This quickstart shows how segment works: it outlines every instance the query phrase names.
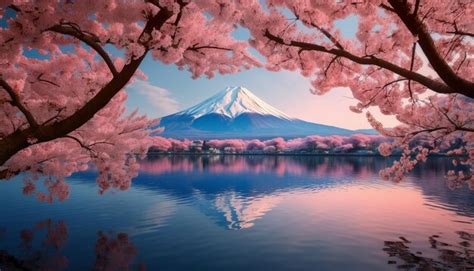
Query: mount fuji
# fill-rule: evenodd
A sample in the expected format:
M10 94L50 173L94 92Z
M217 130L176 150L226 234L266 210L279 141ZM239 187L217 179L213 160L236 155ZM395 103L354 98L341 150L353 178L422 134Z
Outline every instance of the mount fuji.
M260 99L249 90L243 87L229 87L202 102L185 110L162 118L159 126L165 128L164 132L159 134L161 136L177 138L200 139L225 138L258 138L281 137L287 138L311 135L347 135L357 132L351 130L325 125L313 123L294 118L289 116Z

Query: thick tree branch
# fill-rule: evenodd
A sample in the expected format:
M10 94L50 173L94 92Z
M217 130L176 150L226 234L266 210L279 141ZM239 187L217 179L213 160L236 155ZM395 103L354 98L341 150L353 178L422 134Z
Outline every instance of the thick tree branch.
M329 49L321 45L297 41L291 41L289 44L285 43L283 39L272 34L267 29L264 34L267 38L282 45L287 45L313 51L317 51L345 58L362 65L374 65L391 71L410 80L413 80L438 93L447 94L458 93L474 99L474 91L470 91L467 89L455 89L441 82L432 79L415 72L409 70L396 65L392 63L374 56L364 57L357 56L347 51L336 48Z
M420 2L421 2L420 0L416 0L415 7L413 12L413 16L417 16L418 10L419 10Z
M453 89L462 94L468 93L471 95L466 95L472 98L474 94L474 82L471 82L457 75L454 71L439 53L433 40L422 21L418 16L413 16L410 12L410 8L407 1L399 0L388 0L394 11L413 35L418 38L418 42L425 55L433 68L444 82Z

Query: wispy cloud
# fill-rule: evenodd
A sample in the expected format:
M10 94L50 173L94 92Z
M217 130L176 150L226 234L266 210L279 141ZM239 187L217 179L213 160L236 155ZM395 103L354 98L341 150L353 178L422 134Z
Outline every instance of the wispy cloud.
M151 117L160 117L177 112L179 107L179 103L175 99L169 90L154 85L147 81L137 80L126 89L129 95L129 100L126 105L132 110L138 107L139 111L145 113Z

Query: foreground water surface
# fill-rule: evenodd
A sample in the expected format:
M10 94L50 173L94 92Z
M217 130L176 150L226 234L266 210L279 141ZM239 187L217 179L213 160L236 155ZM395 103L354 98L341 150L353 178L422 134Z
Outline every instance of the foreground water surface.
M94 172L81 173L68 178L72 195L64 202L51 204L38 202L35 198L21 195L21 177L0 184L0 270L21 270L26 267L39 270L380 270L423 267L428 265L440 268L468 268L473 266L474 210L474 192L466 188L450 190L443 177L449 164L449 159L433 158L416 169L404 182L396 183L380 180L378 171L390 162L385 159L374 157L288 157L266 156L156 156L143 162L140 173L128 191L98 195Z

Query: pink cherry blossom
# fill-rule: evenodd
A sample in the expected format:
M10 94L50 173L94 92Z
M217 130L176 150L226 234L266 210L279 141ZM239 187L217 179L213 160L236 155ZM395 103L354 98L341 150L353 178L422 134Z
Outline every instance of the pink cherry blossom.
M366 112L369 122L383 135L394 138L394 147L407 150L405 156L382 175L399 177L401 172L408 172L419 161L425 160L426 152L434 152L447 145L457 146L461 138L462 154L469 157L464 163L471 168L463 171L459 179L470 180L474 170L473 156L467 154L474 151L474 101L473 29L474 1L459 1L377 0L362 1L254 0L236 0L226 8L235 8L232 12L228 10L235 22L248 29L251 35L250 43L266 60L265 66L272 71L286 70L297 71L311 80L313 94L323 94L337 87L349 88L357 102L350 109L357 113ZM397 127L387 128L369 113L376 106L383 114L394 116L401 123ZM355 37L342 35L337 23L341 21L354 24L357 28ZM382 145L381 153L389 154L388 145ZM449 173L450 178L461 173Z
M195 144L202 146L206 144L209 148L213 148L221 151L230 153L257 152L276 152L280 151L284 152L313 151L323 150L327 151L344 152L350 152L360 150L375 150L382 145L386 144L391 146L389 142L394 140L380 135L355 134L347 136L320 136L316 135L299 138L295 138L286 140L280 137L266 140L252 139L213 139L205 142L201 140L197 140L193 142L187 139L181 140L156 136L152 144L151 150L161 152L193 152L190 145ZM386 154L386 156L390 155L391 153Z

